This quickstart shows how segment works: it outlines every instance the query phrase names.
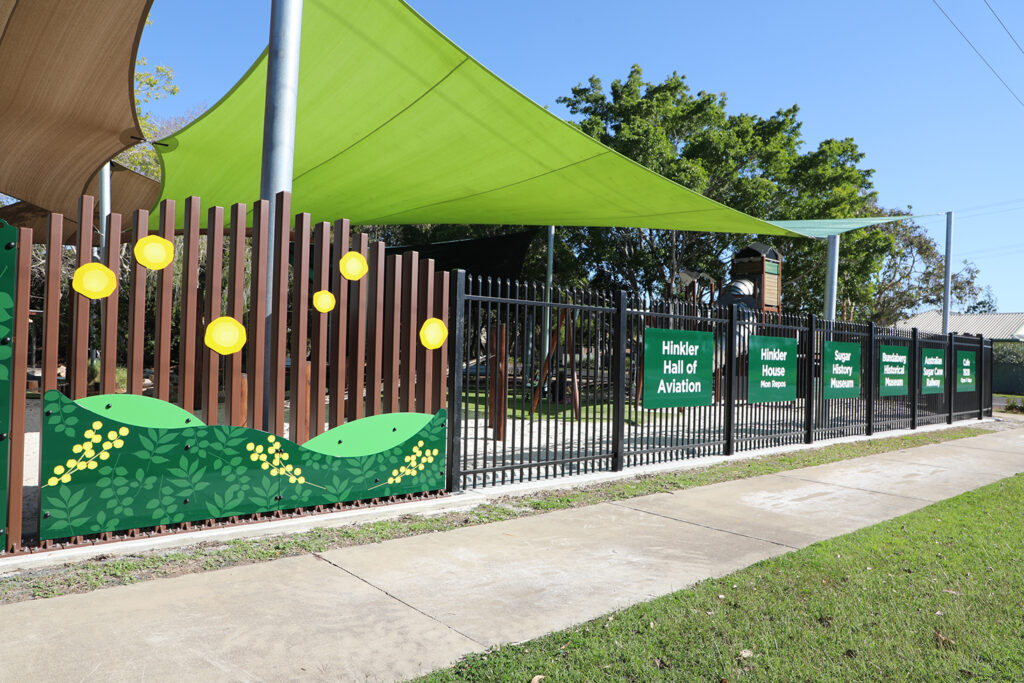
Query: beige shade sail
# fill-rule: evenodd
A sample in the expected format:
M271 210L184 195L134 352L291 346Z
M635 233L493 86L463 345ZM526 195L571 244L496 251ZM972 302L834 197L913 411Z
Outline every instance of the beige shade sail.
M8 212L26 217L57 211L71 220L77 216L78 197L89 190L99 168L113 156L140 141L143 136L134 106L134 69L139 40L152 0L0 0L0 149L4 152L0 169L0 191L24 202L19 208L5 207ZM129 183L138 190L146 183L132 179ZM129 210L152 203L135 204ZM114 187L114 197L121 193Z

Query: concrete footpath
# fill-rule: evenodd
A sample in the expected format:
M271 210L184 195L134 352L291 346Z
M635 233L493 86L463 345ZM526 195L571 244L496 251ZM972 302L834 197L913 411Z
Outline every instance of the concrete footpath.
M667 494L661 494L324 553L0 607L0 678L7 680L402 680L456 662L461 656L502 643L527 640L823 540L891 518L1024 471L1024 428Z

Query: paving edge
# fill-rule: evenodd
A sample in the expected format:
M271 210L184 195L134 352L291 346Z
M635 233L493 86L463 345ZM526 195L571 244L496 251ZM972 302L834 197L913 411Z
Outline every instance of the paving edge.
M466 511L500 498L529 495L541 491L575 489L596 484L631 479L640 476L687 470L799 451L814 450L834 445L897 437L1000 422L999 418L986 418L982 420L964 420L951 425L943 423L919 427L915 430L895 430L872 436L855 436L819 441L812 444L797 444L748 451L731 456L709 456L629 468L619 472L604 471L571 477L504 485L463 492L440 498L302 517L164 535L99 545L78 547L0 558L0 578L28 570L80 562L98 558L121 557L152 551L187 547L202 543L283 536L319 528L331 528L369 523L393 519L408 515L436 516L448 513Z

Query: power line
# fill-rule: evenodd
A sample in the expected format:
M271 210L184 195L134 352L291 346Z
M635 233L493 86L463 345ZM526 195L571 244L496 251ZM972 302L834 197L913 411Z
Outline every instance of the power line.
M1024 49L1016 39L1002 20L989 3L988 0L982 0L986 5L992 14L997 20L1007 34L1017 47L1020 52L1024 55Z
M941 6L937 0L932 0L933 3L963 38L982 61L1004 86L1007 90L1022 107L1024 107L1024 103L1007 83L968 38Z

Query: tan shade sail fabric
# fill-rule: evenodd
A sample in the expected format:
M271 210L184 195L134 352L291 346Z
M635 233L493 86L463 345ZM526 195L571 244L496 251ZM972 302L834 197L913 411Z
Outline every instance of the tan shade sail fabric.
M147 209L157 202L160 191L160 183L111 161L111 212L123 214L122 227L127 231L131 226L131 216L136 209ZM39 243L46 239L50 211L27 202L19 202L0 208L0 217L14 226L32 228L34 242ZM77 196L74 211L64 214L63 239L65 243L73 243L78 227ZM98 173L87 184L84 193L94 197L98 197ZM98 206L94 212L94 225L98 226Z
M294 163L293 205L324 221L346 216L358 225L438 223L610 226L787 235L791 232L718 204L647 169L608 148L529 100L478 63L400 0L304 0ZM191 125L169 137L157 148L164 168L163 198L181 201L190 194L200 195L207 206L254 200L259 192L267 61L265 52L226 97Z
M0 167L0 191L33 206L75 217L79 198L102 164L143 137L134 106L134 70L138 43L152 0L0 0L0 148L4 157Z

